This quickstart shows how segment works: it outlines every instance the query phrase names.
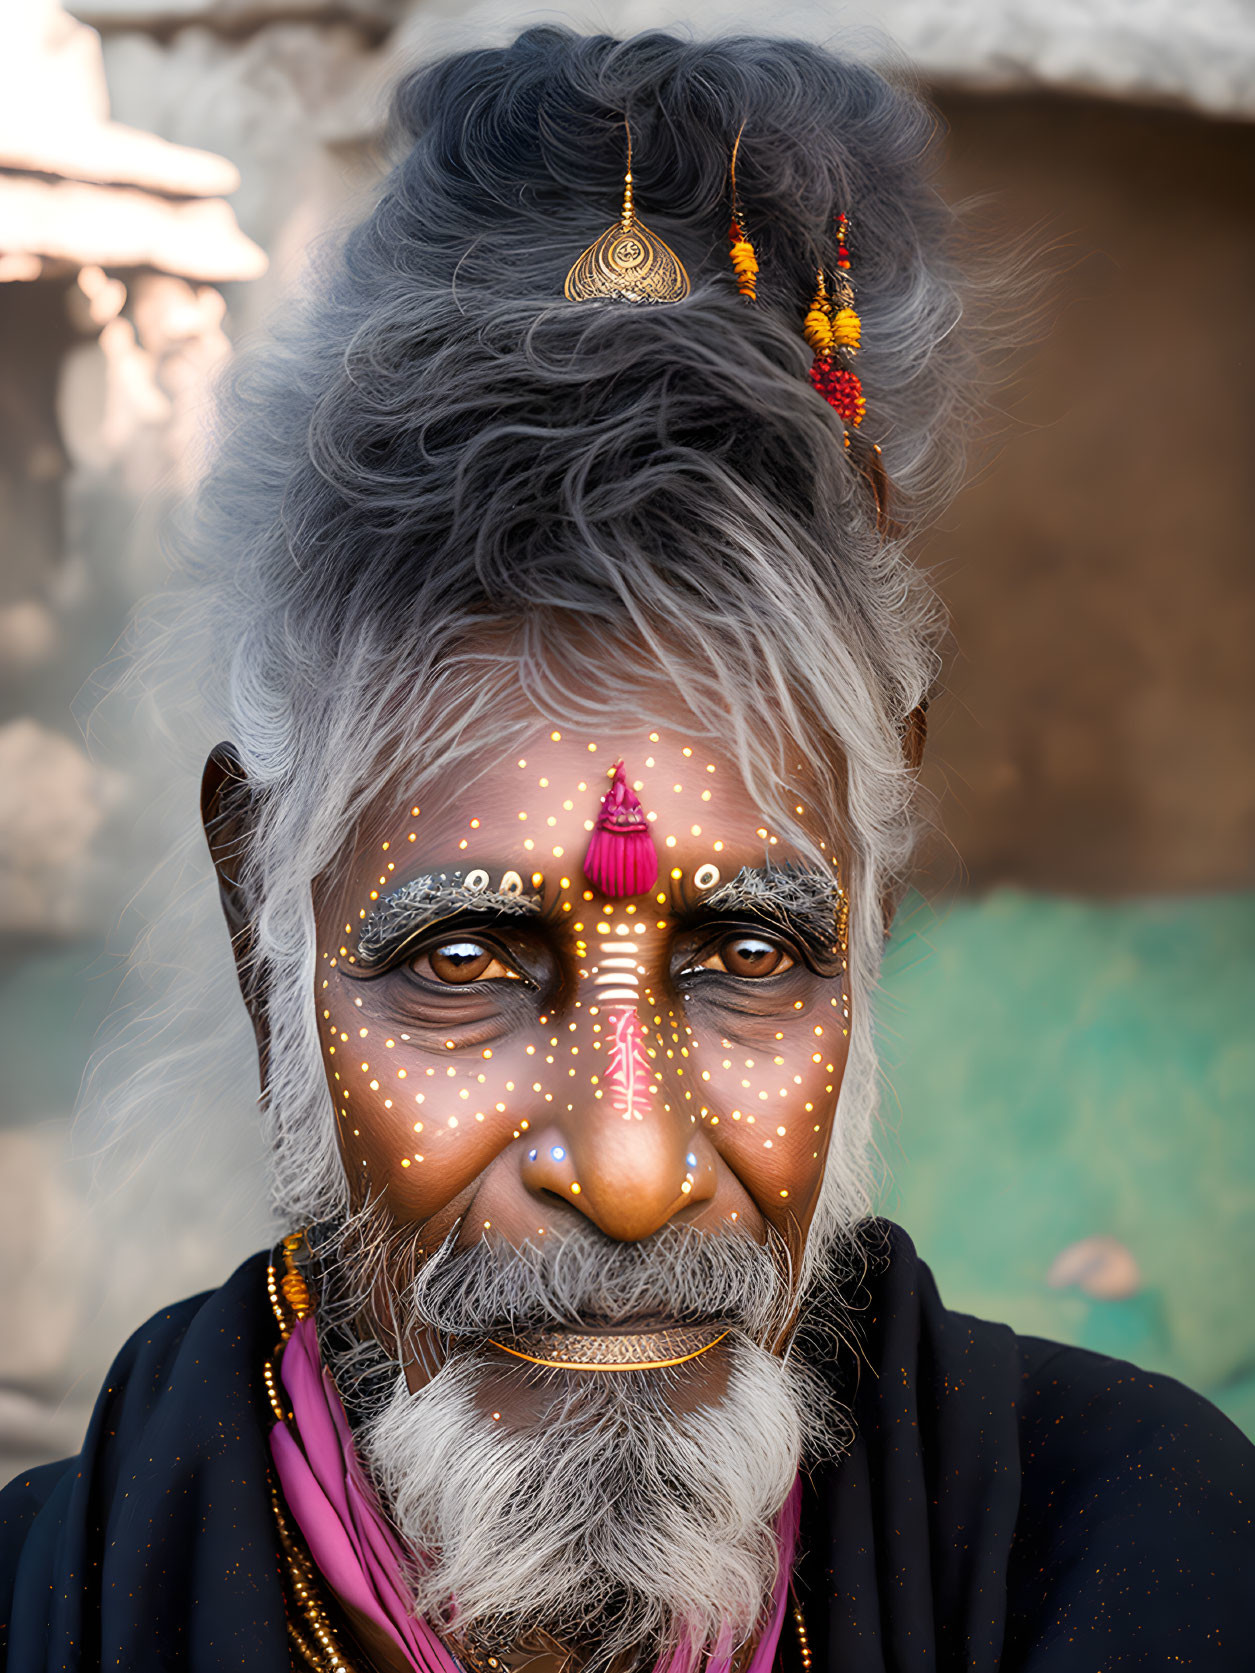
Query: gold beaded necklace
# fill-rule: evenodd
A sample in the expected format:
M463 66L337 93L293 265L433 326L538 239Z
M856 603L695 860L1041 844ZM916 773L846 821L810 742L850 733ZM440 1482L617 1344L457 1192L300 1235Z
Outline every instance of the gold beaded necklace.
M345 1652L342 1636L323 1597L321 1577L312 1558L288 1516L276 1481L270 1480L270 1494L278 1541L288 1637L295 1664L311 1673L365 1673ZM279 1397L278 1362L294 1322L309 1315L314 1304L309 1289L295 1262L305 1236L301 1232L282 1239L284 1270L280 1279L273 1258L267 1267L267 1293L280 1330L280 1340L263 1371L269 1405L278 1422L287 1425L292 1416ZM811 1673L812 1659L802 1608L795 1598L792 1609L802 1673ZM500 1673L505 1664L497 1656L486 1657L486 1666L493 1673ZM464 1658L469 1666L483 1673L478 1664Z
M313 1673L358 1673L355 1664L345 1652L341 1639L322 1601L316 1569L311 1559L300 1543L284 1512L277 1489L272 1484L271 1495L282 1561L287 1631L294 1662Z
M800 1603L795 1600L791 1609L797 1638L800 1660L803 1673L810 1673L812 1658L803 1612Z

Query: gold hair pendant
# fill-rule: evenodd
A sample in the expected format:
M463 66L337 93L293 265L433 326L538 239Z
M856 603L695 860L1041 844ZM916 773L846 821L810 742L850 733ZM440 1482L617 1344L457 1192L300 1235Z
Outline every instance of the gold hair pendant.
M619 300L631 303L667 303L681 300L689 294L690 284L686 269L667 244L636 218L633 196L631 129L626 123L628 152L623 205L620 219L582 253L568 273L564 294L571 301Z

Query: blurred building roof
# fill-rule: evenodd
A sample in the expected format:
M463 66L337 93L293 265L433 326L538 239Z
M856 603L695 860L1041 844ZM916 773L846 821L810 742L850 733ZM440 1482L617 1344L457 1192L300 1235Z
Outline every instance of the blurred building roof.
M731 31L802 37L851 51L881 66L912 65L932 87L998 91L1041 89L1192 108L1211 116L1255 118L1255 4L1250 0L1017 0L786 0L768 9L751 0L618 0L595 20L623 35L643 28L676 26L702 34ZM552 21L588 22L592 9L581 1L523 10L512 0L418 0L390 40L387 54L396 72L432 51L510 36L525 23ZM92 0L92 16L104 16L118 0Z
M346 19L372 28L385 29L412 7L413 0L77 0L72 9L81 20L102 28L142 28L165 30L192 23L223 29L236 34L273 22L323 19L335 23Z
M178 145L110 120L99 38L94 31L66 15L55 0L9 0L0 11L0 278L36 278L46 262L97 265L111 268L145 266L208 283L255 277L265 270L266 256L241 230L223 196L240 183L234 164L212 153Z
M825 11L832 29L868 24L888 32L931 82L989 90L1045 88L1142 102L1185 105L1214 116L1255 117L1255 8L1246 0L1052 0L853 0L836 12Z

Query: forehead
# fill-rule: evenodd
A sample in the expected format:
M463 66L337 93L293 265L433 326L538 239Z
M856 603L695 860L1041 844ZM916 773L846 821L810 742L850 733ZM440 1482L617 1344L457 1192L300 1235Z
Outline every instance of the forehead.
M770 827L746 784L741 769L727 748L679 725L566 726L539 721L506 755L468 757L464 766L447 769L414 800L387 796L371 823L372 833L387 842L398 873L408 860L468 862L474 857L515 859L539 871L578 867L616 763L621 760L652 826L661 867L671 852L706 850L712 855L785 858L795 851L783 832ZM799 822L814 827L806 805L797 800L790 808Z

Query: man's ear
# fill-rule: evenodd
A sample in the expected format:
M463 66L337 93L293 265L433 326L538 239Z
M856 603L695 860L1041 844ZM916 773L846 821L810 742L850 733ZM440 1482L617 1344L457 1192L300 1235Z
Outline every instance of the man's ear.
M254 923L246 902L242 881L243 863L254 834L255 809L247 774L233 745L222 742L213 749L206 762L201 781L201 812L205 833L217 877L220 899L230 938L240 988L253 1025L258 1048L261 1082L264 1092L267 1074L269 1038L265 985L256 968Z
M902 724L902 747L904 759L909 771L913 774L917 773L922 763L927 735L926 709L928 705L926 701L909 712ZM906 884L901 884L886 892L882 902L884 933L886 940L891 932L893 921Z

